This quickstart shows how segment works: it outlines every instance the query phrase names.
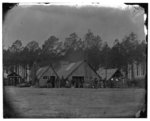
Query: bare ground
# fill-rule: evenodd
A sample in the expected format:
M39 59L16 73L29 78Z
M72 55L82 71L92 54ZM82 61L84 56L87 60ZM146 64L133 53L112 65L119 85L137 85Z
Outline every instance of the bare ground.
M9 112L11 114L16 113L13 115L7 117L14 117L47 118L88 118L109 117L134 117L136 112L144 106L145 102L145 90L143 89L99 89L67 88L34 88L30 87L26 88L10 87L5 87L4 90L4 97L6 97L7 103L11 105L12 110L7 109L6 110L7 106L4 107L4 112L7 113Z

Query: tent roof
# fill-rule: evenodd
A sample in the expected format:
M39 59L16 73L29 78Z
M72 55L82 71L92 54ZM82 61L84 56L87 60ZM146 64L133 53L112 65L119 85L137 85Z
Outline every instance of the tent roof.
M68 64L67 62L67 64L63 64L59 67L54 69L54 68L51 67L53 66L47 66L39 68L37 72L36 73L38 79L42 77L41 76L45 73L49 73L47 72L52 70L49 69L51 68L58 77L59 75L59 78L63 78L62 77L66 79L67 77L68 79L68 76L72 73L84 62L86 61L79 61L77 62L73 62ZM99 76L93 69L92 70ZM90 68L91 68L91 67L89 64Z
M42 76L44 72L46 72L47 69L48 71L49 66L44 66L46 67L42 67L37 70L36 74L38 79Z
M118 70L117 68L107 69L107 70L103 68L99 68L97 72L103 80L104 79L106 78L106 70L107 72L107 79L105 80L109 80Z
M62 66L58 69L57 73L58 71L58 75L61 79L61 77L67 78L74 70L80 66L80 64L81 64L85 61L77 61L79 62L75 62L68 64L60 65Z
M53 69L52 66L48 65L50 66L45 66L38 69L36 73L38 79L42 77L43 74L47 73L51 73L51 70L53 70L56 75L57 75Z
M14 72L13 72L8 75L6 76L9 77L22 77Z

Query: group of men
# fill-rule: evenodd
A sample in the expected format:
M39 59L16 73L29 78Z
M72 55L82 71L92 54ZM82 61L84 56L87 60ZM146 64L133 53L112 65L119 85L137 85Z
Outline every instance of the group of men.
M66 79L65 79L62 77L61 79L57 78L55 79L51 79L47 80L47 88L72 88L70 87L75 88L103 88L104 86L103 82L102 80L98 80L97 78L92 79L90 82L91 83L86 83L84 79L82 78L72 78L72 80ZM89 86L86 86L87 85Z

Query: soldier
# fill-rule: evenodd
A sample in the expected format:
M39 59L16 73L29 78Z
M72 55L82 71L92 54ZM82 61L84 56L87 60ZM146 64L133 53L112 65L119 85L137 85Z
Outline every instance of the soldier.
M56 86L54 87L58 88L59 86L59 78L57 76L56 81Z
M67 77L65 87L69 88L70 86L68 78Z
M92 79L91 83L92 81L91 86L93 89L94 87L94 79L92 77L91 81Z
M49 80L51 79L47 80L47 88L50 88L51 86L51 80Z
M98 86L98 81L96 77L94 80L94 87L97 88Z
M83 88L84 80L85 79L81 79L81 88Z
M61 87L65 87L65 81L63 76L62 75L61 82Z
M71 81L71 85L74 89L75 85L75 80L73 78Z

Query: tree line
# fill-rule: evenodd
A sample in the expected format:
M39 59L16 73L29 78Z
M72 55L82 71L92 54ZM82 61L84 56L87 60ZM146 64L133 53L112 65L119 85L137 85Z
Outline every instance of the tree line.
M96 71L99 67L108 68L118 68L123 70L127 73L128 69L127 68L130 63L131 66L133 71L133 64L147 63L146 62L146 57L147 43L143 40L138 40L136 34L132 32L128 35L127 35L121 40L117 39L113 40L112 39L113 45L112 47L108 46L107 42L104 41L99 35L95 35L92 31L88 30L88 32L83 36L85 37L81 39L75 32L70 34L68 37L66 37L64 41L58 40L60 39L55 36L51 36L46 40L44 42L42 46L43 47L40 47L37 41L33 41L29 42L26 46L23 47L22 42L21 40L17 40L7 49L3 49L3 61L4 67L9 67L10 69L16 67L16 69L18 65L22 65L23 67L27 68L27 64L28 65L30 69L32 67L34 62L36 62L42 66L48 64L59 65L61 61L77 61L85 59Z

